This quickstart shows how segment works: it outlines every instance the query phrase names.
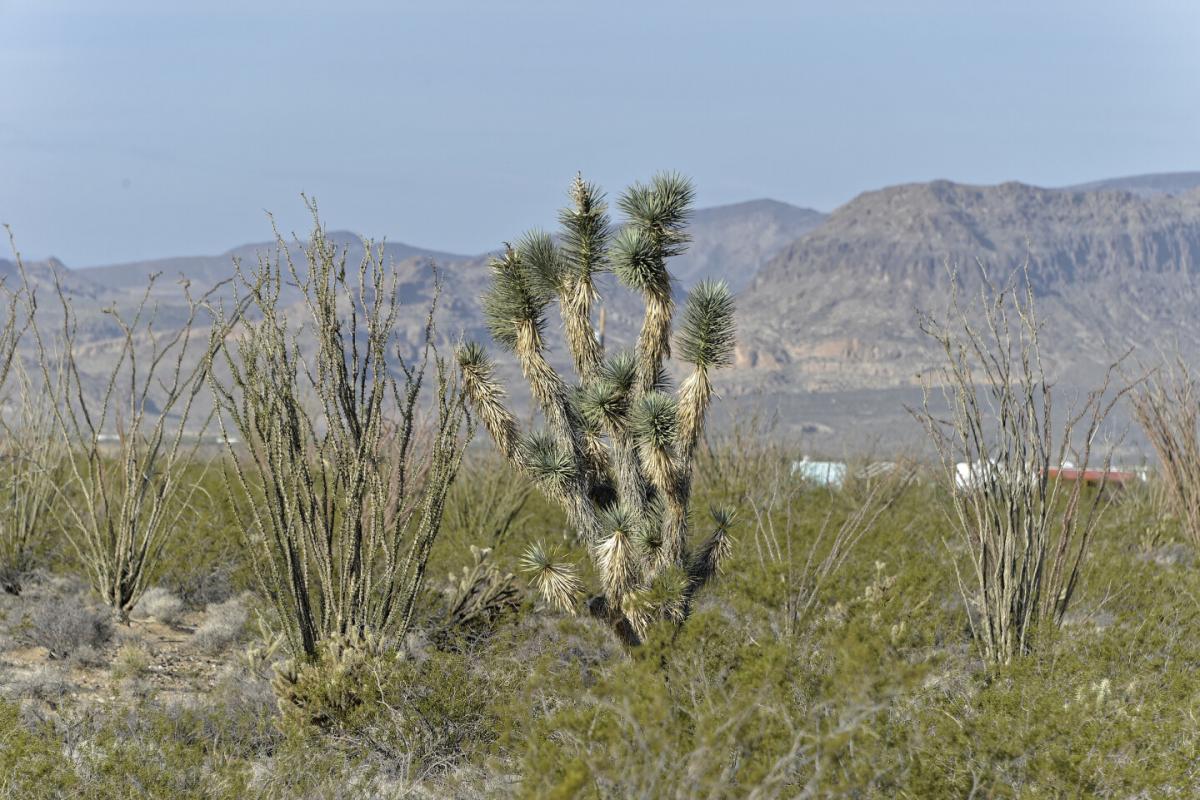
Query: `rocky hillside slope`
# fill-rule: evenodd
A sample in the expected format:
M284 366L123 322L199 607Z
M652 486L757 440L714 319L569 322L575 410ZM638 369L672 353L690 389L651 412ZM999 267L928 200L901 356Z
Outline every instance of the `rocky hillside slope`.
M860 390L911 386L931 358L931 347L916 325L916 310L944 311L951 295L952 272L956 270L963 298L971 298L980 290L980 267L999 283L1026 264L1046 327L1045 346L1051 367L1061 379L1086 380L1114 354L1134 345L1146 350L1169 342L1200 343L1195 301L1200 295L1200 191L1144 196L1117 190L1075 191L1050 190L1014 183L987 187L938 182L891 187L862 195L834 212L822 226L800 239L762 269L741 299L742 342L738 354L739 384L803 390Z

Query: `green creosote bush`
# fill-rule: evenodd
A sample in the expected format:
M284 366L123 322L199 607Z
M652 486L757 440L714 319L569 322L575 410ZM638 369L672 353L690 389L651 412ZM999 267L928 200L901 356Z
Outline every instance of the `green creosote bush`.
M355 742L358 746L393 759L415 758L422 770L439 770L480 752L499 737L498 720L492 708L500 691L499 678L470 668L471 657L463 653L435 650L419 658L404 657L368 641L342 645L325 639L316 658L301 665L280 692L281 728L288 736L310 738L316 734Z
M599 577L588 602L590 612L606 620L628 645L639 644L654 620L682 621L696 592L718 572L731 547L731 512L714 508L712 531L697 539L691 535L690 503L693 459L713 393L710 372L731 362L734 341L733 302L724 283L702 282L688 297L674 347L690 369L677 391L671 392L667 371L675 306L667 260L685 251L694 191L689 181L675 174L659 174L648 184L633 184L617 201L628 222L614 233L601 190L577 177L571 189L571 205L560 213L560 240L540 232L529 233L491 262L492 286L484 298L484 312L493 340L515 355L546 424L546 430L522 434L494 376L494 364L481 345L469 342L458 350L466 392L497 448L547 495L561 505L580 540L588 546ZM609 270L644 299L643 324L633 352L606 354L591 322L598 274ZM573 614L586 594L579 567L540 542L527 549L522 565L547 604ZM546 310L557 299L564 335L578 383L562 375L547 360Z

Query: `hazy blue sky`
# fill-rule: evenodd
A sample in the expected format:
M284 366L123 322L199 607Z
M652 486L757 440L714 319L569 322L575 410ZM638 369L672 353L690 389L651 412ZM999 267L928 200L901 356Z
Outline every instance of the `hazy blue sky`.
M1051 186L1131 173L1200 169L1200 2L1070 2L711 2L592 2L506 0L489 2L357 3L0 0L0 220L11 224L26 256L57 255L73 267L161 255L215 253L269 233L263 210L276 211L286 227L302 225L301 190L318 197L328 225L452 252L481 252L533 225L549 224L576 169L612 191L664 167L694 176L704 206L766 196L827 210L882 184L942 177L984 184L1014 179Z

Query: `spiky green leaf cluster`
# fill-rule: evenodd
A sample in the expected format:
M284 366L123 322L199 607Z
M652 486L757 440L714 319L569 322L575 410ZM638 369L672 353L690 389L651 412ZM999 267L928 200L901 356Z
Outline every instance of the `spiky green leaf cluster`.
M529 325L539 341L544 332L545 322L545 309L554 296L546 284L545 277L534 272L515 249L509 246L501 257L493 259L489 265L493 276L491 288L483 297L483 308L486 323L494 340L507 350L515 350L517 346L521 325Z
M632 592L641 577L640 560L634 548L634 537L641 523L635 511L621 503L601 513L601 525L605 535L596 546L596 560L606 594L612 597L621 597Z
M575 466L571 454L562 447L555 437L546 432L536 432L528 436L524 444L524 451L529 470L534 478L560 490L574 477Z
M647 599L663 618L677 623L682 621L685 615L690 581L686 572L678 566L671 566L659 573L650 584L646 592Z
M638 514L626 504L618 503L618 504L602 511L600 516L601 520L602 530L609 535L616 533L631 537L636 535L641 521Z
M521 239L516 249L517 257L527 274L530 282L540 297L546 298L547 302L557 294L562 286L566 267L562 254L550 234L539 230L526 233Z
M621 281L635 291L644 294L670 296L670 280L668 272L663 264L661 252L657 247L652 236L643 229L635 226L627 226L618 233L613 242L611 255L613 270Z
M634 409L631 422L632 430L636 439L641 445L658 450L667 450L675 443L678 433L678 405L675 398L663 392L653 392L644 396Z
M662 259L681 254L690 240L685 231L695 197L694 187L690 180L677 173L660 173L652 178L649 184L635 183L619 199L618 206L630 219L634 226L650 234L654 246L658 249Z
M661 498L656 497L647 503L642 523L635 537L635 542L646 557L657 562L661 554L664 542L663 527L665 512Z
M637 377L637 365L635 356L627 351L621 351L606 361L601 368L600 376L602 380L608 383L618 392L627 396L633 392Z
M684 311L682 324L677 340L680 356L687 362L704 369L724 367L731 363L734 344L733 300L725 281L704 280L689 293Z
M520 564L521 569L529 575L532 582L547 603L565 612L574 614L576 605L583 592L583 585L576 566L562 557L557 547L546 548L540 541L529 546L523 555Z
M576 397L580 411L588 423L603 430L609 430L623 426L630 409L636 378L636 361L631 353L621 352L602 364L597 380L583 388Z
M486 350L480 343L472 341L462 344L456 351L456 356L461 368L467 373L479 375L486 378L490 378L494 371L494 365Z
M607 265L607 247L610 234L610 222L603 193L596 185L583 181L582 177L577 176L571 191L572 206L560 210L559 221L562 229L561 249L564 260L572 269L576 278L587 278L593 273L605 269Z
M734 519L734 512L726 508L711 508L710 512L715 528L703 544L694 554L689 570L692 580L698 584L703 584L722 571L723 566L731 553L733 542L730 532Z

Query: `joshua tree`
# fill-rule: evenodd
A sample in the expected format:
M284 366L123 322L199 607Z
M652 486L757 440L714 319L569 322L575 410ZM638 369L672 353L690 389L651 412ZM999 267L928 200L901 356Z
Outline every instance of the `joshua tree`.
M694 194L691 182L675 174L662 174L646 185L634 184L617 201L628 222L614 233L600 189L577 177L570 192L571 205L560 213L562 232L557 241L546 232L529 233L491 262L493 282L483 301L487 324L496 343L516 356L545 422L545 431L522 434L494 374L494 364L480 344L467 343L458 350L466 392L499 450L563 508L580 539L588 546L602 584L588 603L589 611L609 622L627 643L638 644L653 619L683 621L695 592L717 572L730 547L728 511L713 510L714 528L694 547L688 532L693 458L713 393L709 372L730 363L734 339L733 302L724 283L703 282L688 295L676 349L691 370L673 393L667 368L675 307L667 259L683 252L689 240L686 229ZM609 270L644 299L645 313L635 350L607 356L592 326L598 273ZM577 567L539 543L525 552L524 565L547 603L573 613L585 592ZM558 299L564 336L578 382L557 372L547 360L546 311Z

